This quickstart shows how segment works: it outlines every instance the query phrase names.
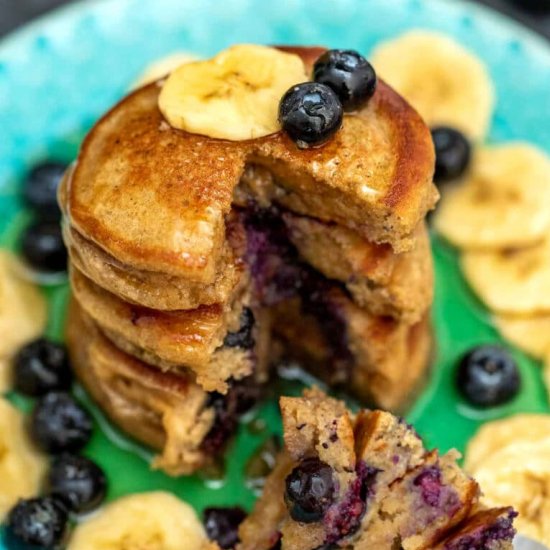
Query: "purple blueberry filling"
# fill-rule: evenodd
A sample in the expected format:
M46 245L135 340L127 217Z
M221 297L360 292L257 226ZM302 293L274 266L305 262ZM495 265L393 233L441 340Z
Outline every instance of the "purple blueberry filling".
M460 500L455 490L451 487L443 484L441 478L441 471L439 467L435 466L431 466L425 468L413 481L413 485L420 488L422 501L431 508L436 508L439 513L445 514L452 516L457 512L460 507Z
M215 415L214 423L212 427L202 443L201 448L206 454L217 455L224 447L228 440L234 433L237 427L239 417L253 407L259 398L261 390L252 378L246 378L237 382L233 382L226 396L214 391L209 394L206 406L214 409Z
M273 206L269 208L260 208L256 203L250 203L248 207L240 211L240 216L247 235L247 242L245 260L249 268L254 284L256 299L263 306L271 306L289 299L300 297L303 311L317 318L331 352L332 374L331 383L345 383L348 379L352 360L347 337L346 320L340 308L330 298L328 291L336 286L345 292L341 284L327 279L300 259L297 250L291 242L280 209Z
M366 510L368 498L372 496L375 480L379 470L368 466L365 462L360 462L357 467L357 477L350 487L347 493L341 502L328 509L324 517L324 522L326 533L325 544L330 545L356 532L360 526L362 518Z
M503 541L510 541L514 538L516 531L513 526L513 520L518 514L514 510L510 509L505 516L501 516L491 525L486 525L478 527L475 531L464 535L459 535L446 543L445 550L485 550L491 546L491 543L495 543Z

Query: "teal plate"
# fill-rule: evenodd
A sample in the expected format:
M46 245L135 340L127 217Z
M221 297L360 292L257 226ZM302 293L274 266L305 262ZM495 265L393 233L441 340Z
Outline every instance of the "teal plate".
M49 158L71 161L83 136L100 114L118 100L147 63L178 48L208 56L232 43L313 44L353 48L368 53L377 42L416 27L442 30L476 52L488 65L499 99L489 140L499 142L524 138L550 151L550 49L544 41L514 23L474 5L453 0L287 0L275 3L250 0L105 0L78 3L41 19L0 43L0 233L2 245L16 248L19 233L30 217L21 208L19 189L27 169L36 161ZM431 447L465 449L465 444L482 422L520 412L550 412L539 365L518 351L513 350L521 369L523 383L520 395L508 405L486 411L475 410L461 399L454 388L453 373L457 358L473 344L501 341L488 315L468 289L458 269L456 252L435 237L433 243L437 275L434 317L438 341L436 359L430 382L408 416ZM93 410L99 426L86 452L108 471L111 499L127 493L156 489L168 489L191 503L199 512L207 505L240 504L248 508L254 503L254 492L244 482L243 469L250 456L273 433L281 433L275 394L254 415L263 422L244 423L228 454L224 477L220 480L201 477L174 479L148 469L150 452L114 430L80 390L79 394ZM68 288L61 285L45 289L51 305L48 335L61 339ZM298 381L280 381L278 390L294 394L302 388ZM14 394L9 397L24 408L30 404Z

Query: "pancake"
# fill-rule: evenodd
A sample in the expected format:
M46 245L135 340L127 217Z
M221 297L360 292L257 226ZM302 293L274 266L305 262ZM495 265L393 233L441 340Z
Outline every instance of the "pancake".
M154 459L153 466L171 475L187 475L212 462L223 450L226 442L236 428L239 405L238 401L256 395L254 391L246 393L236 385L224 399L216 393L207 393L196 384L191 377L162 372L124 353L105 337L92 320L72 301L70 308L67 329L67 342L72 364L79 378L94 399L116 425L141 442L162 453Z
M92 242L86 239L75 230L65 223L64 230L64 237L72 262L84 273L97 284L108 289L125 300L148 307L161 310L171 310L194 309L200 306L229 302L245 277L243 266L236 261L228 246L227 257L223 257L223 267L213 283L209 284L198 283L179 277L151 271L138 270L121 263Z
M406 409L426 380L432 351L432 332L429 314L411 326L387 317L375 316L359 308L339 288L334 288L324 294L322 306L314 307L298 299L283 302L272 310L274 331L283 344L286 356L297 360L330 385L345 388L365 403L385 409L400 412Z
M156 271L208 285L213 284L222 268L226 237L226 218L231 208L234 191L246 166L252 164L263 166L273 174L281 203L296 212L346 226L376 243L387 242L398 252L413 246L412 233L436 201L437 193L432 182L434 155L430 133L418 114L388 86L380 81L374 96L364 109L353 115L346 115L342 129L323 147L301 150L282 132L256 140L229 142L174 130L164 120L157 106L159 83L151 84L126 97L97 123L84 142L67 186L67 212L70 225L84 237L124 264L139 270ZM308 50L296 49L306 55Z
M240 320L244 305L242 297L230 308L219 305L202 306L194 310L163 312L129 304L90 281L73 266L70 271L70 282L74 296L80 306L121 350L163 370L179 373L192 373L199 385L205 390L227 393L229 379L238 380L251 375L256 368L265 371L265 351L256 354L254 349L223 346L228 333L236 333L240 328ZM262 331L264 332L260 339L264 340L269 325L265 322L256 323L251 330L256 344Z
M344 227L320 222L314 219L285 213L283 218L289 230L289 237L303 259L327 277L344 283L357 305L368 310L375 315L389 316L412 323L419 321L424 315L433 300L433 268L428 231L425 225L421 224L415 234L415 248L409 252L398 254L394 253L388 245L378 245L367 241L356 233Z

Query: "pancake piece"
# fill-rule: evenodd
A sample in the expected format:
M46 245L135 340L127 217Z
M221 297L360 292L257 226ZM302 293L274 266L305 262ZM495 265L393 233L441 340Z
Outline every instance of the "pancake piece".
M246 276L242 264L235 258L229 246L222 260L222 268L212 284L197 283L177 276L151 271L138 270L123 264L111 256L91 241L87 240L74 229L64 224L64 238L71 260L79 270L101 287L106 288L123 299L150 308L162 310L171 310L194 309L204 305L220 304L230 301L243 283Z
M237 417L246 400L257 395L254 391L246 392L247 385L235 386L226 398L215 393L209 394L199 387L191 377L162 372L124 353L105 337L91 319L72 301L67 328L67 343L73 367L91 395L112 421L136 439L161 452L153 463L153 467L161 469L171 475L187 475L212 462L217 454L221 452L236 427Z
M137 269L162 272L210 285L219 271L225 237L225 216L230 212L233 194L247 163L261 164L273 173L283 196L282 202L295 211L347 226L375 242L389 242L397 251L412 247L411 235L438 197L432 182L434 155L430 133L416 112L383 82L379 82L376 93L365 109L345 117L343 128L323 147L302 151L282 132L257 140L229 142L174 130L165 122L157 106L159 86L155 83L138 90L124 99L99 121L84 142L67 187L67 213L74 228L118 260Z
M239 331L243 306L242 297L231 309L218 304L200 307L196 309L164 312L130 304L94 284L76 269L72 267L70 278L73 293L83 309L121 349L165 371L192 372L201 386L208 391L227 391L227 381L231 378L237 380L252 374L255 362L251 349L236 348L222 348L226 334Z
M493 509L481 511L478 505L479 485L457 466L458 453L452 451L444 455L426 449L413 428L401 419L383 411L362 410L356 416L347 409L344 403L328 397L316 388L305 391L302 398L281 397L285 447L278 458L274 469L266 481L264 492L257 502L252 512L239 528L240 540L239 550L311 550L332 547L360 550L374 549L383 550L428 550L432 549L511 550L514 535L513 520L516 514L510 509Z
M388 245L378 245L367 241L356 233L344 227L320 222L314 219L285 213L283 218L289 229L289 236L302 258L328 278L343 282L358 306L368 309L373 314L392 317L414 323L420 320L432 302L433 296L433 269L429 238L426 226L422 224L415 233L415 246L410 252L395 254Z
M395 411L405 410L421 388L426 376L426 369L429 364L432 351L432 329L428 313L421 321L413 325L402 323L390 318L375 316L359 308L339 289L335 287L324 293L321 303L312 304L299 300L287 301L273 308L273 324L275 333L283 343L287 355L298 360L328 384L344 387L364 402Z

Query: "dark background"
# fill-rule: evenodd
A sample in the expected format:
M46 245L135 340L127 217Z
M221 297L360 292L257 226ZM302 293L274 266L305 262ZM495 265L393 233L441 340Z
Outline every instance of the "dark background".
M550 40L550 0L476 0L480 3L491 6L513 17L534 29ZM0 36L5 34L35 17L56 7L68 3L73 0L0 0Z

